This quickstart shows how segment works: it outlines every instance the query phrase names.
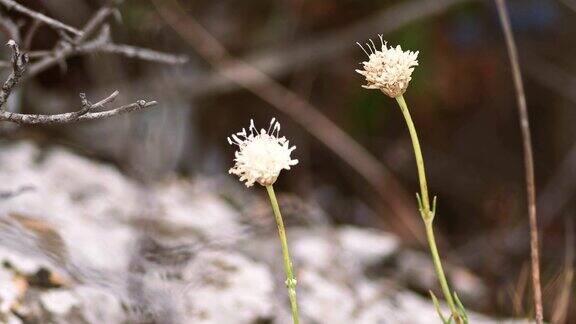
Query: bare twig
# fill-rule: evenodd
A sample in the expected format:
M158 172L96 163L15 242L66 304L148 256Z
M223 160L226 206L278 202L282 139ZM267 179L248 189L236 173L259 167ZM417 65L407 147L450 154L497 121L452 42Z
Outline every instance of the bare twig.
M32 10L28 8L23 6L16 2L12 0L0 0L0 4L4 5L8 10L15 10L36 20L41 21L47 25L52 27L58 30L62 30L73 34L79 36L83 35L83 32L73 27L67 25L61 22L47 16L43 14Z
M26 53L21 53L19 47L14 40L10 40L8 43L12 50L12 67L13 71L4 84L0 93L0 121L5 121L20 124L57 124L69 123L106 118L134 111L144 109L156 105L155 101L138 100L137 102L101 112L94 112L95 109L101 108L112 101L118 96L119 92L117 90L107 97L94 104L90 103L84 94L80 94L81 102L81 107L78 111L67 113L51 115L33 114L24 114L11 112L1 109L1 107L6 102L12 91L15 88L25 71L28 60Z
M21 114L0 110L0 121L6 121L21 124L65 124L99 119L103 119L131 112L148 108L156 105L157 101L151 101L139 100L133 103L104 111L96 112L92 112L98 108L104 107L107 103L111 102L118 96L119 92L115 91L109 96L94 104L90 104L82 95L82 104L80 109L74 112L50 115L34 114Z
M136 47L113 44L110 40L109 26L105 25L101 28L107 18L115 12L115 8L106 6L97 11L87 23L81 31L68 26L44 15L31 10L11 0L0 0L0 4L33 18L33 24L26 38L28 48L37 26L41 23L51 26L57 30L61 38L53 51L40 51L33 55L40 60L30 65L25 78L29 78L58 63L65 63L66 58L74 55L92 53L111 53L123 55L128 57L171 64L180 64L185 62L188 58ZM2 87L0 95L0 120L20 124L60 124L107 118L137 110L141 110L156 105L156 101L139 100L133 103L104 111L95 111L114 100L118 95L118 90L95 104L90 103L84 94L80 94L81 102L81 108L74 112L50 115L36 114L25 114L10 112L2 109L11 93L24 76L29 56L21 52L16 41L12 40L7 43L12 49L12 57L10 62L0 62L0 66L12 66L12 72ZM101 33L92 39L88 39L100 28ZM72 33L75 37L70 37L66 32Z
M187 62L188 60L187 56L181 55L175 55L156 51L145 48L143 48L127 45L122 45L109 43L98 46L94 50L94 52L100 52L104 53L117 54L130 58L136 58L142 60L150 61L168 64L182 64Z
M12 56L11 60L12 66L12 72L4 83L0 92L0 110L6 102L12 91L18 83L22 77L25 71L28 61L28 57L25 53L21 53L18 44L13 40L9 40L7 44L12 50Z
M122 55L127 57L166 64L182 64L188 61L188 57L165 53L148 49L126 45L119 45L111 43L104 43L96 41L92 41L76 47L68 47L56 52L52 55L46 56L41 60L31 65L26 78L31 78L46 70L56 64L68 58L73 57L78 55L103 53L116 54Z
M76 44L81 43L85 41L96 32L99 27L105 22L108 17L114 13L117 9L112 7L106 6L99 9L91 18L85 25L82 31L84 33L79 36L74 40Z
M400 224L390 223L397 230L403 233L405 238L422 243L421 227L418 223L410 206L410 199L400 184L395 178L376 158L307 101L283 86L259 70L244 62L231 56L224 47L195 20L187 16L175 1L153 1L162 16L182 38L186 40L205 59L220 73L231 80L289 116L346 162L367 181L391 208L394 216L398 218ZM236 67L233 71L229 70L230 65Z
M514 84L517 94L518 107L523 146L527 195L528 205L528 211L530 230L530 240L531 262L533 292L535 311L535 319L538 324L543 324L543 313L541 283L540 276L538 230L536 208L536 195L534 175L534 166L530 127L525 94L522 79L517 50L505 2L505 0L496 0L498 11L504 34L512 71Z
M74 39L61 32L61 39L52 51L37 51L29 54L30 59L40 59L30 64L26 78L28 79L33 77L56 64L65 64L65 60L70 57L87 54L105 53L122 55L127 57L167 64L182 64L188 61L187 56L181 55L175 55L138 47L120 44L114 44L110 39L110 33L109 26L105 25L101 28L107 18L117 12L117 8L106 6L99 9L89 20L81 31ZM89 38L100 29L100 33L92 39ZM0 61L0 67L7 66L6 62ZM34 20L35 24L42 20ZM1 3L6 0L0 0Z
M31 78L44 71L57 63L65 61L69 57L84 52L83 49L88 47L88 51L109 41L110 35L109 27L104 26L98 36L91 40L82 44L78 44L78 41L84 36L79 36L70 42L59 43L53 51L48 53L39 61L31 64L26 78ZM90 30L94 28L95 24L93 23L94 19L91 19L86 25L86 30ZM97 12L96 16L98 16Z
M126 45L120 45L110 42L109 31L108 26L104 26L101 30L100 34L91 40L80 44L78 42L79 38L75 39L72 44L68 43L64 43L58 48L46 55L39 61L31 64L26 78L30 78L42 72L56 64L74 56L86 54L106 53L123 55L127 57L167 64L182 64L188 61L187 56L181 55L175 55L138 47ZM91 27L87 26L86 31ZM90 21L87 25L91 24Z

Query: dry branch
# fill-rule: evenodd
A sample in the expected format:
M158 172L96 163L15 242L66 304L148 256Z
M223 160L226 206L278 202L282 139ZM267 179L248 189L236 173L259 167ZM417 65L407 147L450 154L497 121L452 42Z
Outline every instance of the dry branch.
M529 119L524 88L522 78L517 50L507 10L505 0L496 0L498 11L504 34L513 76L514 85L516 90L520 124L523 146L525 174L528 206L528 211L530 231L530 240L531 262L533 293L536 324L543 324L543 313L541 283L540 276L538 226L537 220L535 179L534 174L534 164Z
M5 121L20 124L60 124L99 119L103 119L122 114L151 107L157 104L155 101L148 102L144 100L139 100L133 103L104 111L96 111L97 109L105 107L105 105L111 102L118 96L119 92L117 90L107 97L94 104L90 103L84 94L80 94L81 102L81 107L78 111L67 113L50 115L36 114L24 114L11 112L1 109L6 102L12 91L17 85L24 73L28 62L28 58L26 54L21 52L18 46L14 40L9 40L8 45L12 50L12 72L4 84L0 93L0 122Z
M104 111L94 111L99 108L103 108L107 103L111 102L118 96L119 92L115 91L109 96L94 104L89 103L83 94L80 95L82 100L81 108L77 111L66 113L50 115L36 114L26 114L16 113L0 110L0 121L7 121L19 124L64 124L108 118L138 110L142 110L156 105L157 101L151 101L139 100L133 103Z
M32 10L14 1L10 0L0 0L0 4L4 5L8 10L12 10L17 11L34 19L40 21L49 26L55 29L64 31L80 36L84 33L83 32L54 19L47 16L41 13Z
M32 52L29 56L31 60L37 60L30 64L27 75L24 78L29 79L57 64L66 62L64 61L71 57L80 55L104 53L121 55L126 57L167 64L182 64L188 61L187 55L175 55L134 46L113 43L110 38L110 31L108 26L104 24L107 18L116 12L116 8L106 6L99 9L89 20L81 31L75 38L63 37L52 50ZM0 67L4 67L10 65L6 62L0 61ZM98 30L99 32L96 36L90 39Z
M117 54L130 58L134 58L142 60L150 61L168 64L182 64L188 61L188 57L181 55L180 56L156 51L145 48L143 48L127 45L108 43L96 47L93 51L97 53L100 52L104 53Z
M84 94L80 94L81 100L81 106L79 110L67 113L49 115L39 114L26 114L11 112L3 109L9 96L21 80L30 78L58 63L64 64L67 58L76 55L98 53L111 53L133 58L170 64L181 64L187 61L187 57L169 54L132 46L111 43L109 27L105 23L106 19L116 12L115 8L107 6L101 8L91 17L82 30L78 30L35 11L29 9L11 0L0 0L0 4L4 5L9 10L14 10L33 18L32 24L25 39L27 49L37 29L42 23L58 30L61 38L52 51L38 51L29 56L21 51L16 41L10 40L8 44L12 50L12 56L10 62L0 62L0 67L11 67L12 71L2 87L0 95L0 120L20 124L60 124L107 118L133 111L145 109L156 105L156 101L139 100L130 104L102 111L98 111L118 96L118 90L95 104L90 103ZM6 26L9 34L18 33L18 29L10 28L11 24ZM28 65L29 59L37 59L37 61ZM1 19L5 26L10 19ZM73 38L67 35L66 32L73 34ZM91 38L99 30L99 34ZM23 73L28 70L26 75Z
M26 78L30 78L35 76L53 66L71 57L88 54L106 53L122 55L127 57L166 64L183 64L189 59L185 56L169 54L144 48L126 45L121 45L113 44L105 39L97 38L89 42L76 46L67 45L48 54L44 54L41 60L31 65Z
M9 40L7 44L12 50L11 64L12 68L12 72L4 83L0 92L0 109L6 102L8 98L24 74L28 61L28 57L25 53L21 53L19 48L17 44L14 40Z

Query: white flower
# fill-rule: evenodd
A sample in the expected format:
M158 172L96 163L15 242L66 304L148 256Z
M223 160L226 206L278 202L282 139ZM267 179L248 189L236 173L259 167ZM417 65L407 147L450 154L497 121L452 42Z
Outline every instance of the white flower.
M246 181L245 185L250 188L256 181L263 186L273 185L282 169L289 170L291 166L295 165L299 162L290 158L291 152L296 148L295 146L289 147L289 141L284 137L279 137L280 125L273 117L270 123L268 130L262 129L259 131L255 128L253 120L250 121L249 133L244 129L228 138L228 142L233 145L237 145L239 150L235 152L235 164L229 171L230 174L234 174L240 177L240 181Z
M367 85L361 86L367 89L379 89L387 95L394 98L403 94L406 90L411 79L411 75L414 69L418 64L417 57L419 52L403 51L399 45L395 47L388 48L386 42L383 41L382 35L378 35L381 41L381 48L379 51L372 40L367 45L369 53L358 43L357 43L368 56L369 60L362 63L364 69L355 71L366 77Z

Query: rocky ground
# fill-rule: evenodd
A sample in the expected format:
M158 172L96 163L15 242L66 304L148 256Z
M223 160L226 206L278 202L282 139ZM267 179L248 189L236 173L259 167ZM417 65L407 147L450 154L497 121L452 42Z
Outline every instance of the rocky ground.
M246 190L231 178L186 180L174 179L145 186L126 177L113 166L97 163L63 149L41 150L29 142L0 147L0 323L290 323L280 251L269 206L256 189ZM388 323L439 323L433 307L424 293L436 283L426 254L401 247L396 237L386 232L351 226L332 226L323 212L313 204L294 196L281 194L279 198L288 224L288 233L296 271L302 323L354 323L365 324ZM466 304L480 307L486 292L481 280L453 265L448 271ZM471 323L500 323L504 322L470 312Z

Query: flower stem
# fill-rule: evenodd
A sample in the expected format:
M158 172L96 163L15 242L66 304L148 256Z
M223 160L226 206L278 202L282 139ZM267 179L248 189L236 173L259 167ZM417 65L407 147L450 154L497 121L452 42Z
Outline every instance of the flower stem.
M286 279L285 283L287 287L290 301L291 311L293 322L295 324L299 323L296 293L296 286L297 282L293 274L292 264L289 253L287 240L283 221L274 190L272 185L267 185L266 189L270 199L278 230L278 232L282 250L284 264L284 268L286 275Z
M453 298L443 269L435 240L433 229L433 221L435 214L435 200L431 210L430 205L424 162L417 133L406 103L402 95L396 98L406 122L410 134L415 156L417 167L421 193L418 197L420 213L425 225L427 238L436 274L444 296L452 313L452 317L457 324L462 323L461 315L457 308Z

